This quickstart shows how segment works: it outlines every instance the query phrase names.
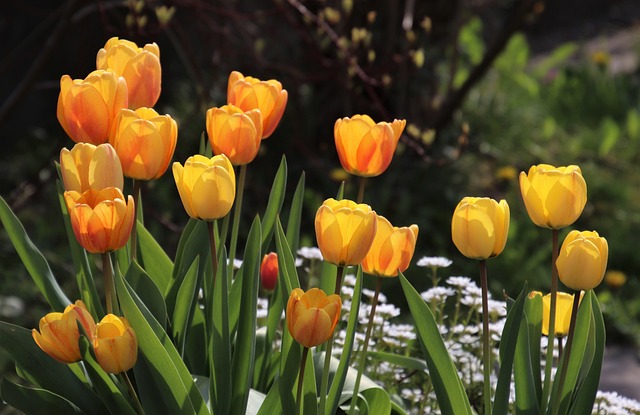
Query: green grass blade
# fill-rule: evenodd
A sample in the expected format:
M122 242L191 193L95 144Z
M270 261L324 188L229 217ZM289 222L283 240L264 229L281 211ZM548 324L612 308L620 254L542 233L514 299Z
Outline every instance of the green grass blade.
M274 232L275 223L284 202L287 179L287 165L285 156L283 155L281 162L273 182L270 193L267 205L262 221L262 252L266 252Z

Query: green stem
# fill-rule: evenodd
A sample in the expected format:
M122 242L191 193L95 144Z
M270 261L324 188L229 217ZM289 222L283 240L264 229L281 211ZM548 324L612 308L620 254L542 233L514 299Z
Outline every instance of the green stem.
M297 393L296 406L296 415L302 415L301 409L302 405L302 391L303 387L304 375L309 348L305 347L303 349L299 372L298 381Z
M138 209L142 184L143 183L139 180L132 179L133 185L133 197L135 212L134 223L131 231L130 238L130 253L131 263L137 259L137 223Z
M240 172L238 181L234 211L232 230L229 254L228 258L229 262L228 267L228 275L232 277L234 269L234 259L235 259L240 219L242 207L244 189L247 165L242 165L240 168Z
M116 299L115 294L115 287L113 277L113 269L110 254L106 252L102 254L102 262L104 281L105 299L106 305L106 309L108 314L113 314L117 307Z
M137 413L141 415L145 413L135 390L126 372L122 372L122 378L123 378L127 386L129 393L131 395Z
M210 295L214 295L214 292L216 279L218 264L218 258L214 228L214 221L207 221L207 225L210 243L211 254L212 266L212 274L213 272L212 280L211 291Z
M541 410L540 413L546 413L551 387L551 375L553 363L553 357L554 343L553 338L555 335L555 321L557 298L558 274L556 263L558 256L558 229L552 229L552 277L551 281L549 326L548 337L549 338L546 356L545 377L543 387L542 401L540 406Z
M355 408L362 375L365 369L366 358L368 346L371 335L377 305L382 283L382 277L377 277L376 287L374 296L372 300L372 304L366 333L363 346L361 353L359 365L349 411L349 414L355 414Z
M564 353L565 354L558 381L558 385L556 397L556 400L560 399L564 385L568 368L572 347L578 310L580 301L580 292L574 294L570 322L570 326L566 345ZM553 403L552 410L552 415L557 415L560 406L560 402L558 401Z
M484 415L491 415L491 408L492 404L491 399L491 385L490 381L491 363L490 337L489 328L488 297L488 284L487 277L486 260L482 260L479 262L480 270L482 297L483 340L483 361L484 383L483 387L484 409Z
M357 201L358 204L363 203L365 187L366 187L367 177L360 177Z

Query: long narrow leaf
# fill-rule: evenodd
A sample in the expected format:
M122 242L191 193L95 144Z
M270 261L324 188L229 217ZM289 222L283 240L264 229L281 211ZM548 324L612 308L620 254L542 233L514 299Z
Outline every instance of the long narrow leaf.
M211 335L211 345L210 356L212 356L211 368L213 381L211 386L215 388L212 401L214 410L213 412L219 415L229 414L231 399L231 387L233 375L231 367L231 346L229 320L229 304L227 279L226 254L226 249L222 247L213 295L213 302L206 302L210 311L209 319L213 322L213 329Z
M167 320L167 311L163 296L161 292L155 283L147 273L143 269L138 266L131 268L126 274L127 281L161 325L166 328Z
M305 173L303 172L299 180L291 202L287 224L286 237L292 252L297 252L299 243L299 237L304 196L305 184Z
M44 389L34 388L27 387L13 383L5 378L0 380L0 394L5 401L14 408L19 410L28 415L36 415L48 413L57 414L85 414L77 406L62 397Z
M140 222L137 225L137 238L140 249L139 254L146 272L151 277L162 293L165 293L171 280L174 265L163 249L144 226Z
M184 347L186 343L187 331L188 327L190 327L197 300L199 282L202 278L199 271L201 269L200 264L200 257L196 256L193 263L186 273L176 297L176 302L174 311L171 317L174 338L176 339L178 351L184 357Z
M542 324L542 295L534 295L528 297L525 303L525 313L527 318L527 322L529 343L529 359L533 376L537 400L539 402L541 401L542 393L541 350Z
M265 252L271 241L273 235L275 223L284 202L287 178L287 165L285 156L283 155L281 162L273 182L266 209L262 221L262 252Z

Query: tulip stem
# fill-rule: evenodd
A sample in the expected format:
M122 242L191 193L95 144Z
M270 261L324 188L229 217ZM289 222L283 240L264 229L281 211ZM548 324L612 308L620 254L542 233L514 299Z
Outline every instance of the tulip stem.
M483 341L483 360L484 383L483 387L484 409L484 414L489 415L491 414L491 408L492 404L491 399L491 385L490 381L491 363L490 337L489 328L488 297L488 286L487 275L486 260L481 260L479 263L480 270L482 297Z
M132 179L133 185L133 198L135 211L134 220L130 236L130 257L132 262L136 260L137 256L137 220L139 203L142 184L143 183L139 180Z
M546 357L545 375L541 405L540 404L541 409L540 413L546 413L551 387L551 375L553 363L553 357L554 343L553 338L555 335L555 327L557 298L558 272L556 264L558 256L558 229L552 229L552 271L550 299L549 330L548 331L550 340L548 343Z
M218 258L214 228L214 221L207 221L207 225L210 243L211 254L212 268L212 280L211 291L210 295L215 295L213 294L215 287L218 264Z
M239 227L242 206L247 164L240 166L240 171L237 188L237 191L234 209L232 230L230 246L228 261L229 261L228 268L228 272L229 276L233 276L234 265Z
M105 298L107 313L109 314L113 314L113 310L118 307L114 307L115 301L115 290L113 276L113 272L111 260L110 255L107 251L102 254L102 262L104 281Z
M577 316L580 300L580 292L574 294L573 299L569 331L564 355L565 354L558 380L558 385L556 397L557 401L562 394L562 389L564 385L569 363L574 335ZM555 402L552 408L552 415L556 415L559 410L560 402Z
M367 177L360 177L357 201L358 204L363 203L364 197L364 193L367 181Z
M133 400L134 405L137 413L141 415L145 413L143 408L142 407L134 387L133 386L126 372L123 372L122 375L126 384L130 394Z
M302 405L302 393L304 377L305 370L307 358L309 350L308 346L303 348L303 349L299 372L298 381L297 393L296 404L296 415L302 415L301 409Z
M374 321L375 313L382 284L382 277L377 277L375 292L372 302L366 334L362 348L358 370L350 405L349 414L356 414L355 409L361 378L365 368L368 346L370 339Z

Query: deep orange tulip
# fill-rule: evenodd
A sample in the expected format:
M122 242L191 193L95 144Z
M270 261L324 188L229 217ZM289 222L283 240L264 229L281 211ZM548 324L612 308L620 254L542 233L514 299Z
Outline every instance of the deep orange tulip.
M96 61L97 69L109 69L125 79L128 87L129 108L134 109L142 107L153 107L158 100L161 90L161 71L159 46L155 43L147 44L142 48L138 47L134 42L114 37L107 41L104 47L98 52Z
M84 79L73 80L67 75L62 76L60 83L60 92L57 105L57 117L62 127L72 140L76 142L86 142L96 145L104 143L108 140L113 120L120 109L128 106L127 85L123 78L110 71L98 70L92 72Z
M306 292L298 288L294 288L291 293L287 305L287 310L286 314L289 333L299 343L305 347L309 348L323 343L331 337L339 319L342 305L340 296L335 294L327 296L325 292L317 288L313 288Z
M399 139L406 124L406 120L395 120L391 123L383 122L375 123L368 115L356 115L350 118L346 117L337 120L334 126L334 139L341 164L346 171L352 174L364 177L378 176L387 169L394 155Z
M128 242L135 217L135 211L133 199L130 194L126 200L120 189L113 187L98 190L90 189L82 193L75 191L65 191L64 197L69 214L73 230L77 240L83 248L92 253L104 253L122 248Z
M133 329L126 318L116 316L112 314L108 314L96 325L95 334L93 338L93 345L97 361L105 372L116 374L129 370L134 366L137 360L138 350L137 338Z
M39 326L39 331L35 329L32 330L32 337L39 347L46 353L53 358L63 363L72 363L81 360L81 355L78 342L80 334L77 323L79 322L89 337L93 336L95 329L95 323L91 315L87 310L86 306L80 299L74 303L66 307L63 313L57 312L49 313L40 319Z
M382 277L397 277L399 271L404 272L408 267L413 256L419 229L415 224L408 227L394 227L384 216L377 215L377 231L372 245L362 263L363 272L372 275Z
M244 165L250 163L256 156L258 152L262 137L262 124L260 110L257 109L245 111L233 105L226 105L219 108L210 108L206 114L206 128L211 146L214 154L222 154L226 155L233 165Z
M284 112L288 98L288 92L282 88L282 84L278 81L273 79L264 81L249 76L245 77L241 72L233 71L228 78L227 97L228 103L240 108L245 112L256 109L260 110L262 117L262 139L269 137L274 131L278 124Z
M129 109L121 109L114 121L109 140L110 144L114 147L121 161L124 174L128 177L139 180L155 180L162 176L170 164L176 146L178 130L176 121L168 115L160 115L151 108L141 107L134 111Z
M260 277L263 289L267 291L273 291L277 283L279 270L278 265L278 255L274 252L270 252L264 256L261 263L260 272Z
M78 143L70 150L63 148L60 153L60 168L65 190L74 190L82 193L89 189L100 190L109 187L123 188L123 176L121 164L117 154L112 146L106 143L97 146L87 143Z

